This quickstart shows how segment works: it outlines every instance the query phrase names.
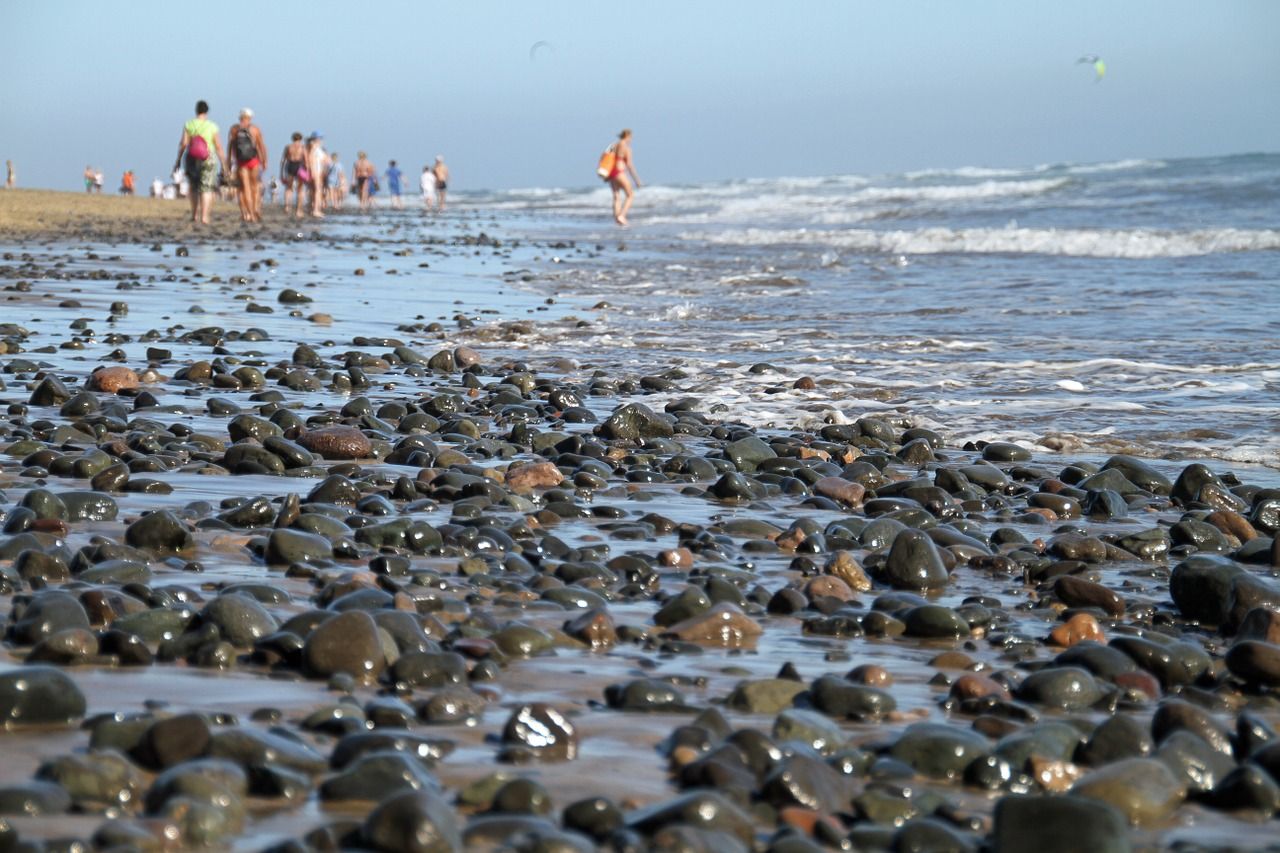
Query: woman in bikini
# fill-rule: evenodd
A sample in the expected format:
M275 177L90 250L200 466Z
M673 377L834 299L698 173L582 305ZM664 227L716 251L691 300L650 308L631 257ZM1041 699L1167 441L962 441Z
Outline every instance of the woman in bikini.
M361 151L354 165L353 172L360 201L360 208L362 212L367 211L370 206L370 197L371 183L376 173L376 167L367 157L365 152Z
M290 189L294 190L295 196L294 214L295 218L302 218L303 187L308 183L302 179L306 163L306 149L301 132L294 132L291 138L291 143L283 150L281 162L281 182L284 187L283 206L287 215Z
M243 222L261 222L260 174L267 158L266 147L259 128L253 123L253 111L246 107L241 111L238 123L229 131L228 148L236 164L236 174L238 178L238 198Z
M614 219L622 227L628 226L627 215L634 199L634 191L628 176L633 179L636 190L642 185L633 163L631 153L632 130L624 128L619 135L619 140L615 145L615 158L613 167L606 178L612 190Z

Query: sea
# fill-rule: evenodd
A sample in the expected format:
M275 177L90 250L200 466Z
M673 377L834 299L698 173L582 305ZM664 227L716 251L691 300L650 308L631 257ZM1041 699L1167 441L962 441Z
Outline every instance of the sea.
M982 167L648 186L639 191L628 230L612 225L608 188L541 188L470 194L464 201L507 229L550 245L532 286L584 309L581 326L530 337L520 345L533 351L582 353L603 368L667 374L677 386L655 398L695 396L721 418L781 430L844 422L866 415L888 416L936 430L952 443L1002 439L1075 454L1130 453L1156 459L1199 459L1280 468L1280 153L1215 157L1048 164L1017 168Z

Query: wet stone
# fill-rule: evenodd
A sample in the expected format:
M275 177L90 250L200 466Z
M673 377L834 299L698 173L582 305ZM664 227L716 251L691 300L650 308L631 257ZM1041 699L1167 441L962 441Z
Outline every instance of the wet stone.
M1087 708L1100 700L1105 692L1089 672L1079 667L1066 666L1046 668L1030 674L1022 681L1017 690L1017 698L1033 704L1068 710Z
M193 545L193 537L187 527L169 510L160 510L149 513L133 523L126 530L125 537L128 544L137 548L163 553L187 550Z
M573 760L578 755L579 735L570 720L559 710L545 703L538 702L524 705L512 713L503 728L502 739L504 744L518 746L530 750L541 760L560 761Z
M304 664L308 673L315 677L327 677L340 672L359 678L376 679L386 667L386 658L376 622L368 613L357 610L342 613L323 622L308 635L303 651Z
M371 849L393 853L447 853L463 849L463 843L456 816L444 798L433 791L410 791L395 795L383 801L368 816L361 826L361 838Z
M885 562L880 571L883 580L897 589L914 590L929 590L943 588L947 583L949 576L938 550L930 538L921 531L908 529L903 531L895 537Z
M438 789L438 783L431 771L413 757L401 752L373 752L360 757L348 765L340 772L325 780L319 787L319 794L322 800L331 801L357 800L379 802L400 793L416 791L434 791Z
M1093 771L1080 779L1072 788L1072 794L1103 802L1116 808L1131 822L1141 825L1156 824L1171 815L1185 798L1185 789L1172 772L1160 761L1147 758L1132 758L1119 761Z
M1103 802L1076 796L1033 795L1029 796L1005 796L997 802L994 813L993 850L997 853L1071 853L1087 849L1096 853L1129 853L1132 849L1125 816L1117 809Z
M246 595L236 594L226 594L212 599L201 612L202 621L217 627L221 636L237 648L249 648L259 639L274 632L278 627L275 618L256 600Z
M60 670L45 666L31 666L0 674L0 720L6 728L31 725L67 725L84 717L86 710L86 698L73 680Z

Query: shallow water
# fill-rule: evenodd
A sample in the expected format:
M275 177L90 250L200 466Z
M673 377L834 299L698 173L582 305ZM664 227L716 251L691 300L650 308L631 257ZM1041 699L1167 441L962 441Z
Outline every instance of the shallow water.
M575 343L617 364L671 363L697 375L690 388L723 404L729 417L790 427L877 411L903 411L955 441L1004 438L1074 451L1129 452L1151 457L1206 457L1280 467L1280 338L1271 332L1280 322L1280 227L1280 154L1236 157L925 171L907 174L742 181L640 190L632 230L621 234L606 223L607 191L515 191L484 198L547 237L577 236L579 245L601 245L601 258L565 257L552 290L615 306ZM820 386L813 394L765 393L804 374ZM786 373L750 375L744 369L757 362L776 362Z

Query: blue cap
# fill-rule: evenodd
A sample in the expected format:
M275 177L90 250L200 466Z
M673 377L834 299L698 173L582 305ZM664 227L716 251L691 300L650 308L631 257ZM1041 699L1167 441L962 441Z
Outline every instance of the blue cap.
M324 138L322 133L318 131L313 130L310 136L311 139L320 139Z

